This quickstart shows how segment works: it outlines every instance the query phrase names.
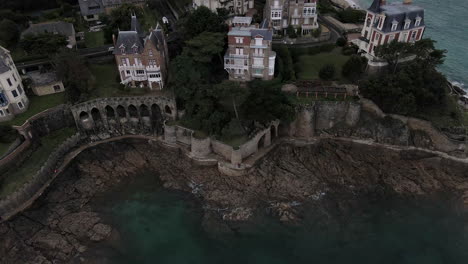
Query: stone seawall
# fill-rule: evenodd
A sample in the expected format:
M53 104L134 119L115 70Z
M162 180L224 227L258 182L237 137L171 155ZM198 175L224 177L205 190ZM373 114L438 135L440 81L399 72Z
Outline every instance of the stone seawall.
M325 136L344 137L364 139L370 139L378 143L402 146L410 146L443 152L459 157L467 157L467 149L466 142L453 140L437 129L430 122L414 118L386 114L376 105L371 101L366 99L362 99L358 102L330 102L318 101L306 106L302 106L298 111L296 120L290 124L288 135L292 137L307 139L317 136Z

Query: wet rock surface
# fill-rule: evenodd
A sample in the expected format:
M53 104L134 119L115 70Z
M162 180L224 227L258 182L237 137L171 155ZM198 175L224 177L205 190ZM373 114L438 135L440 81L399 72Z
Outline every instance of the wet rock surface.
M120 236L117 231L92 205L92 201L102 194L135 178L143 171L150 172L159 178L164 187L193 193L203 201L206 213L203 218L203 228L217 232L230 232L234 225L256 217L259 211L268 213L285 223L300 223L303 204L314 207L317 213L328 217L329 208L339 209L345 215L363 197L383 197L390 195L412 198L428 196L443 192L449 192L463 204L463 194L468 192L468 168L467 164L416 151L397 151L375 146L342 141L323 140L313 145L302 147L285 144L278 146L268 155L258 162L258 166L243 177L231 177L220 174L216 167L204 167L195 165L178 150L166 148L140 140L127 140L98 146L81 154L32 207L9 221L0 225L0 249L1 263L96 263L103 258L89 254L89 249Z

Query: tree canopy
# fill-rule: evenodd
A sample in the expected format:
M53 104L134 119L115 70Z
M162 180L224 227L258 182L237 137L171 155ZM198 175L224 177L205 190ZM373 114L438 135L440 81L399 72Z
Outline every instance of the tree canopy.
M60 49L66 46L68 42L65 36L59 34L47 33L43 33L35 35L30 34L23 37L20 41L20 45L27 53L32 54L51 54L55 53Z
M93 89L94 88L93 84L94 78L87 65L85 60L76 53L72 51L68 50L62 50L61 52L55 55L53 59L53 63L57 72L58 77L63 81L66 88L66 93L69 101L73 103L86 100Z
M0 23L0 44L3 46L10 47L15 46L19 38L20 34L20 32L18 26L12 21L8 19L2 19Z
M184 39L191 39L200 34L204 32L227 32L228 27L224 22L224 17L213 12L205 6L200 6L195 10L184 17L179 21L179 25L181 33Z

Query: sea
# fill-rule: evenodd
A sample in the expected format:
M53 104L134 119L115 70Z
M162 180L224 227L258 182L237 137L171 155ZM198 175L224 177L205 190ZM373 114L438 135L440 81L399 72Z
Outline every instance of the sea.
M466 214L453 209L450 202L443 199L415 202L387 197L383 199L369 199L354 210L330 209L325 214L307 205L303 205L304 209L299 224L285 224L262 209L256 212L257 216L252 221L228 225L221 221L206 221L203 216L204 210L200 200L192 194L164 189L152 175L142 173L135 182L129 183L98 198L93 206L107 222L113 226L118 235L111 240L89 248L87 253L91 260L101 258L100 263L131 264L135 263L184 264L310 264L314 263L325 264L468 264L468 236L466 220Z
M425 8L425 17L426 29L424 37L427 37L437 41L436 47L440 49L444 49L448 51L444 65L440 66L440 71L444 73L450 81L459 83L464 85L465 90L468 90L468 12L468 0L413 0L413 4L421 6ZM366 9L369 7L373 0L354 0L361 8ZM387 0L387 2L400 2L403 0Z

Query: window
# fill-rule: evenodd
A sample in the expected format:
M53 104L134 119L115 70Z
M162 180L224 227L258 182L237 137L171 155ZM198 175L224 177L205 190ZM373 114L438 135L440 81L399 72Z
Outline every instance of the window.
M131 73L130 70L127 70L126 73L128 75L132 74Z
M395 36L395 35L390 35L388 41L390 44L393 40L394 42Z
M153 55L153 51L151 50L150 49L148 53L149 55L150 56L152 57Z
M57 92L61 91L61 89L60 85L54 85L53 87L55 92Z
M122 54L125 54L126 53L125 46L122 45L119 47Z
M4 94L0 93L0 105L2 106L7 104L8 102Z
M149 65L153 67L157 67L157 64L155 59L149 59L148 61Z
M368 18L366 22L366 26L369 27L371 24L371 18Z
M392 31L393 31L397 30L398 22L396 21L395 20L392 24L391 32Z
M17 80L14 73L12 75L15 82L17 82Z
M121 58L121 64L125 66L127 66L126 61L126 59L125 58Z
M315 8L313 7L305 7L303 10L303 15L306 16L311 16L315 14Z
M410 26L411 21L409 19L405 20L405 22L404 29L408 29Z
M148 77L153 78L160 78L160 76L161 78L160 73L155 73L157 74L150 74L150 76Z
M146 73L145 72L144 70L136 70L136 74L138 75L142 75Z
M5 115L3 111L4 110L0 110L0 116L4 116Z
M11 82L10 78L7 78L7 83L8 81L9 86L12 86L12 82Z
M241 37L235 37L237 45L238 44L242 44L243 43L243 39L245 38Z
M11 91L13 96L16 98L17 96L18 98L18 94L16 90L12 90L14 91Z
M20 95L23 94L23 90L20 84L19 86L18 84L17 89L18 90Z
M421 18L419 17L417 17L415 23L415 27L416 27L420 26Z
M23 103L22 102L18 102L17 104L19 108L19 109L23 109L24 107Z
M411 34L411 40L414 41L416 39L417 31L413 31Z
M281 11L272 11L271 17L274 18L281 18Z
M10 114L10 110L8 108L4 110L7 112L5 113Z
M138 53L138 46L135 45L131 48L133 48L133 52L136 53Z

